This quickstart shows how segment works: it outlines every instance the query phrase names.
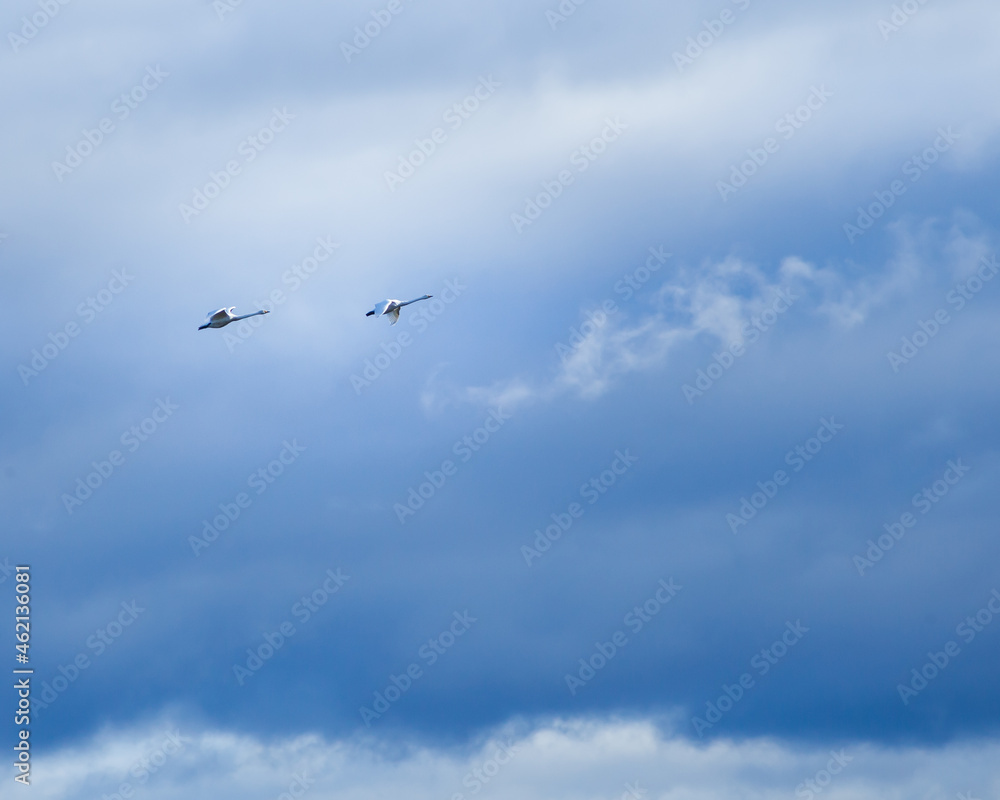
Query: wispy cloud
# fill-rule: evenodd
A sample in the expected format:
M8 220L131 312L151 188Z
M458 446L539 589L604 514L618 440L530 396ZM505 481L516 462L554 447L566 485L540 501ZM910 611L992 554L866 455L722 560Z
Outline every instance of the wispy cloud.
M882 267L862 269L851 261L822 267L793 255L784 258L770 276L761 266L735 256L694 267L679 267L649 299L646 313L631 314L623 308L602 316L599 324L581 325L577 336L559 347L560 363L549 378L511 377L483 386L449 387L437 372L428 381L421 396L425 410L439 409L454 403L513 406L524 403L552 400L568 393L587 399L599 398L628 374L659 369L676 349L701 339L722 348L746 341L748 326L772 305L780 293L796 302L795 310L829 322L831 336L864 324L875 311L917 290L941 272L963 274L984 254L993 251L988 234L966 234L967 229L980 227L978 221L962 213L960 221L943 232L938 221L930 218L914 228L901 223L889 226L897 247ZM581 311L582 319L598 319Z

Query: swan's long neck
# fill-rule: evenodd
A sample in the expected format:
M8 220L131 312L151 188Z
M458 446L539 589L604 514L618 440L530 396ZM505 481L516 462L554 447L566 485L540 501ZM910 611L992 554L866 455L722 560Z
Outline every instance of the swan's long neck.
M248 318L254 316L263 314L268 312L263 310L259 310L259 311L244 315L234 317L232 321L237 321Z

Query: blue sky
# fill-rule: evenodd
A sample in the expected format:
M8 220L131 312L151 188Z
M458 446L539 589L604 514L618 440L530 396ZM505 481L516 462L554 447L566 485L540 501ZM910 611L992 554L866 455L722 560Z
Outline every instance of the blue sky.
M18 1L5 14L0 275L5 290L0 497L5 525L0 559L32 565L35 786L45 797L108 796L130 780L148 795L280 796L299 775L312 797L430 796L560 797L676 797L809 795L808 781L827 768L831 796L996 796L1000 583L995 536L998 262L996 215L1000 118L987 92L997 74L994 6L978 0L812 8L753 0L693 4L453 3L188 3L139 7L109 1L61 6ZM223 306L272 312L220 330L197 331L207 311ZM396 325L363 316L378 300L425 295ZM159 751L166 761L140 781L131 767ZM465 778L491 762L496 778Z

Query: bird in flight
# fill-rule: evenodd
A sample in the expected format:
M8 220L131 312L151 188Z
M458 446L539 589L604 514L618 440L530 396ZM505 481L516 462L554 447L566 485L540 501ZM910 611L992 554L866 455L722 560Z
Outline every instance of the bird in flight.
M399 318L400 309L404 306L417 302L421 300L430 299L432 295L426 295L409 301L403 302L393 299L388 299L377 304L373 310L366 313L366 316L389 316L391 319L391 325L395 325Z
M266 310L260 310L249 314L238 316L234 316L235 306L228 309L222 308L208 314L204 324L199 327L199 330L209 328L220 328L237 321L250 317L270 313Z

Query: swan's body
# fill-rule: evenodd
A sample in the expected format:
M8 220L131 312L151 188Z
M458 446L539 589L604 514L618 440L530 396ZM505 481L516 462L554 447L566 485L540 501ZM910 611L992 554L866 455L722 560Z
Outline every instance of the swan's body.
M238 316L234 316L235 306L228 309L222 308L208 314L205 323L199 327L199 330L209 328L221 328L233 322L245 319L253 316L270 313L266 310L260 310L249 314Z
M366 316L389 316L392 325L397 324L399 317L400 309L404 306L417 302L421 300L430 299L432 295L426 295L409 301L403 302L393 299L388 299L377 304L372 311L367 312Z

